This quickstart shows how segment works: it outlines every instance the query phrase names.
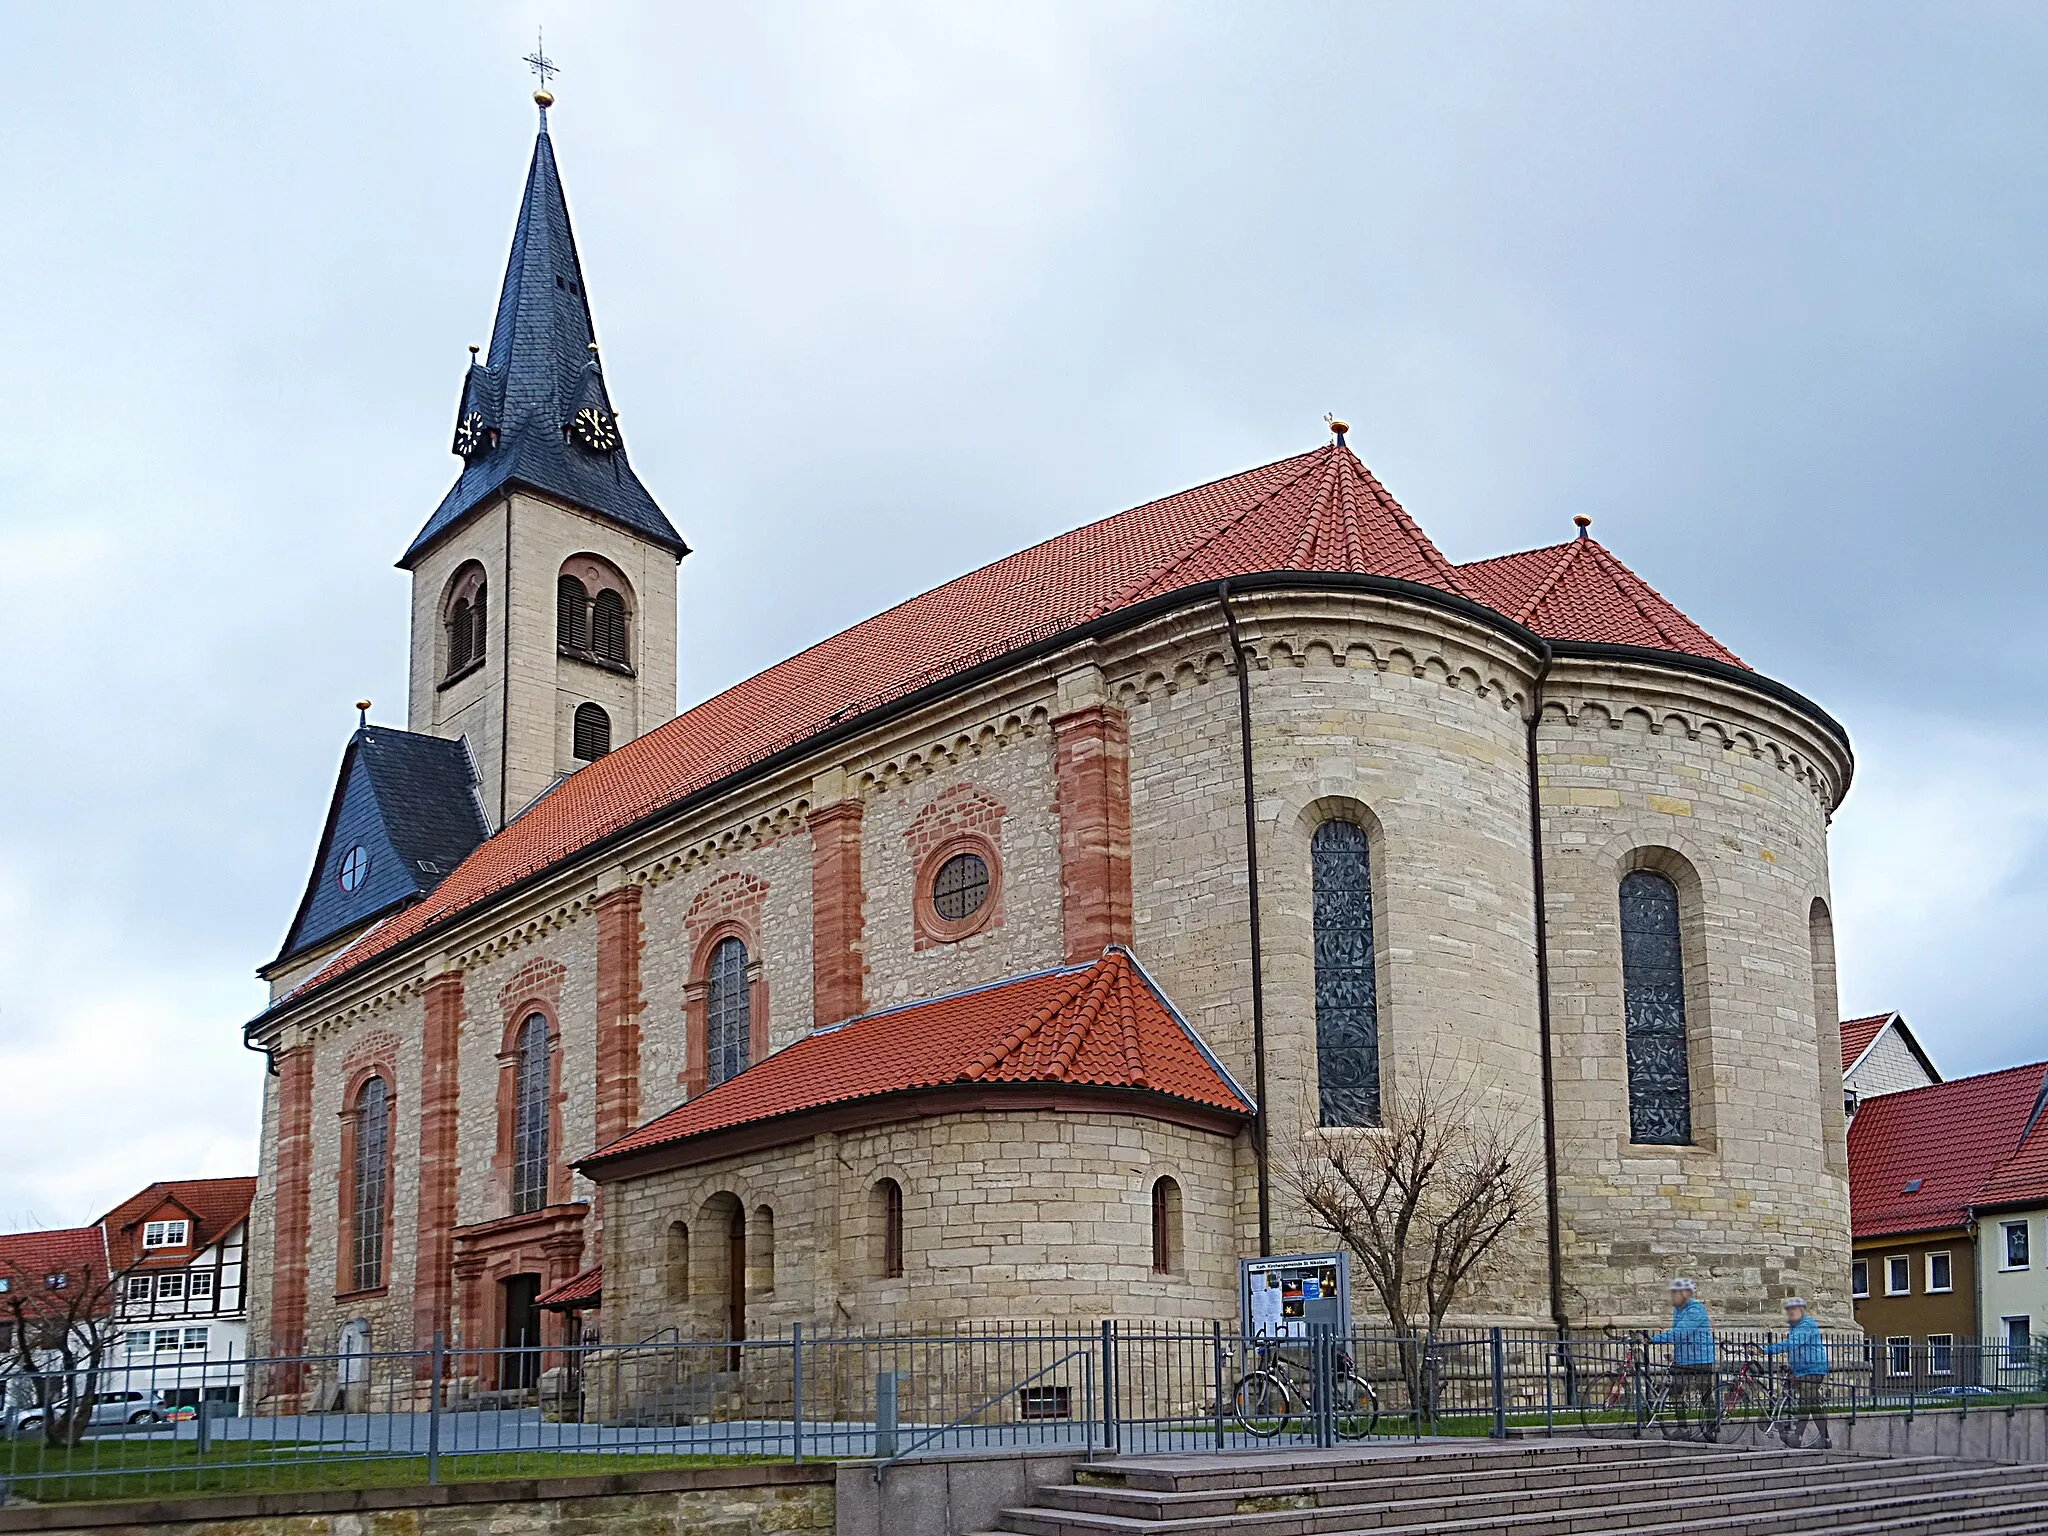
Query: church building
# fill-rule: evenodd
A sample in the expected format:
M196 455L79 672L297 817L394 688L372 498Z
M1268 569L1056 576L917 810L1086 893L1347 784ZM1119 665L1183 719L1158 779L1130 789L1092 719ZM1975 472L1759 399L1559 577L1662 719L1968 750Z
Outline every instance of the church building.
M251 1342L270 1354L561 1339L578 1311L618 1342L673 1327L698 1337L1073 1317L1234 1318L1240 1257L1329 1247L1285 1195L1277 1165L1306 1136L1371 1136L1390 1085L1449 1074L1536 1150L1540 1206L1469 1319L1580 1327L1647 1318L1678 1271L1729 1321L1770 1319L1793 1291L1845 1322L1850 1241L1826 838L1853 768L1846 732L1816 704L1744 664L1590 535L1464 565L1451 563L1347 446L1344 436L1096 521L917 596L676 715L679 564L691 550L630 464L605 375L541 93L540 125L488 350L462 380L452 440L461 474L399 560L413 583L407 728L362 723L347 747L310 878L247 1039L268 1054Z

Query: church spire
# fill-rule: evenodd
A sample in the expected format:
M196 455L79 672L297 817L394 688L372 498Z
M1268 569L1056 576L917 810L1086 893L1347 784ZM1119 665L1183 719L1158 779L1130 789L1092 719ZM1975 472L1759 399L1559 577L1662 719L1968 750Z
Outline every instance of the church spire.
M466 467L398 564L407 569L472 511L509 486L522 486L621 525L681 558L689 549L630 467L605 384L588 299L547 122L552 96L544 87L535 94L541 117L486 358L470 366L462 388L453 446Z

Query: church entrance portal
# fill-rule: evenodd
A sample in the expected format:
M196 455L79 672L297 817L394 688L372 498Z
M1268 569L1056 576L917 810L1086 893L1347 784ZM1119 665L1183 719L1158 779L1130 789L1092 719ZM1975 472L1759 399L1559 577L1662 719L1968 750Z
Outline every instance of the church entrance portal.
M524 1390L532 1388L538 1380L540 1364L541 1319L537 1303L540 1292L540 1276L529 1273L509 1276L501 1282L504 1321L503 1346L498 1375L500 1390Z

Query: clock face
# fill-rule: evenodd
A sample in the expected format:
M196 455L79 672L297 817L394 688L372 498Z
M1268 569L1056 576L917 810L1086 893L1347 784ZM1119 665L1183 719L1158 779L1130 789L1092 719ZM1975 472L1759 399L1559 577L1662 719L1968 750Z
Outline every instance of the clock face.
M612 419L602 410L596 407L584 407L576 413L570 425L571 432L582 446L594 452L607 452L617 448L620 439Z
M471 412L462 418L457 426L454 443L455 451L466 459L475 456L485 445L486 435L483 419L479 413Z

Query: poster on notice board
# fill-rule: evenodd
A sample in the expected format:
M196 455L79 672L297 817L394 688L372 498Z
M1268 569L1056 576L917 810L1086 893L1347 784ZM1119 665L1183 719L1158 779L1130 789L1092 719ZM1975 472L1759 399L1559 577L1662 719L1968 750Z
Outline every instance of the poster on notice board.
M1351 1316L1347 1253L1340 1252L1244 1259L1240 1261L1240 1327L1243 1338L1306 1338L1311 1321L1321 1321L1348 1333ZM1335 1302L1334 1308L1313 1304Z

